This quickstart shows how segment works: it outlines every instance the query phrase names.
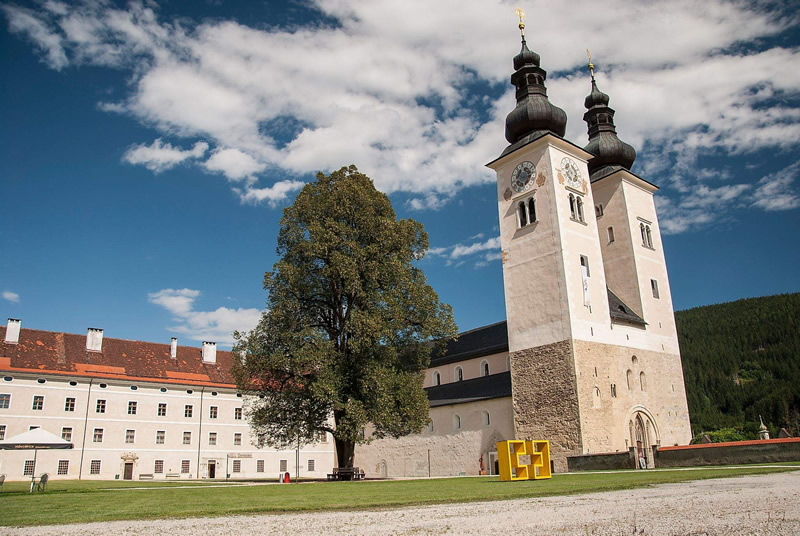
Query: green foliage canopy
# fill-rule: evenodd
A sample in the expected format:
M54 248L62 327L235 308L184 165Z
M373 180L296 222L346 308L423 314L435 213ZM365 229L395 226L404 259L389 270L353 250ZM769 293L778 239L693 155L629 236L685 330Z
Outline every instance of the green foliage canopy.
M240 389L254 396L248 397L248 415L255 432L272 446L311 441L320 431L333 433L340 467L352 467L355 444L383 437L396 437L419 432L428 421L428 400L421 383L433 347L443 345L458 333L450 306L442 304L415 263L427 253L428 238L421 224L411 219L397 220L388 197L375 189L371 180L352 165L327 175L319 173L315 182L304 186L293 205L285 209L280 226L277 251L280 259L264 277L264 288L268 291L267 310L252 333L238 334L234 351L245 357L233 368Z

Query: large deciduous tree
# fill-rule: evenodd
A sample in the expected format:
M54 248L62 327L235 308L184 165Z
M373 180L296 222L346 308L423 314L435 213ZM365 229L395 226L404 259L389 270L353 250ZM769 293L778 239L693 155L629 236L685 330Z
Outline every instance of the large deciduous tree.
M247 412L254 431L272 446L311 442L319 432L329 432L334 436L339 467L353 467L355 445L375 438L396 437L419 432L428 421L429 405L421 383L432 350L457 335L450 305L442 304L415 263L425 255L429 241L421 224L411 219L398 220L387 196L377 191L370 178L351 166L326 175L319 173L315 182L304 186L293 205L286 208L280 225L277 252L280 259L264 277L264 288L268 291L267 308L255 330L237 335L235 351L243 357L233 369L240 389L249 395Z

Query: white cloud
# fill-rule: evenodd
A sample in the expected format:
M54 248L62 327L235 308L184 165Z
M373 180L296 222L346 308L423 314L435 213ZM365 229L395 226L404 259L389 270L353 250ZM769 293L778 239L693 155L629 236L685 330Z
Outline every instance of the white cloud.
M160 137L149 146L143 144L131 146L123 156L123 160L134 165L139 164L156 173L169 169L189 159L195 159L203 157L208 149L208 144L204 142L197 142L190 150L183 150L177 147L173 147L170 143L163 143Z
M265 169L266 165L259 162L250 155L239 150L230 149L218 149L212 155L204 164L209 171L222 173L230 180L235 181L239 181L252 178L255 174Z
M20 302L20 298L19 294L8 290L4 290L2 293L2 298L13 303L18 303Z
M447 265L461 266L464 262L463 257L474 257L477 253L478 260L474 263L476 268L487 266L491 262L501 259L500 245L500 241L499 237L493 237L483 241L473 242L469 244L458 244L442 247L433 247L429 249L428 254L432 256L447 258ZM471 239L478 239L483 238L483 233L471 237Z
M768 175L759 180L757 187L753 195L753 199L752 206L758 207L768 211L777 211L793 209L800 206L800 194L793 186L795 180L800 174L800 161L797 161L781 171Z
M85 64L121 69L130 75L129 93L118 101L98 104L104 110L127 114L171 137L208 141L214 149L204 169L225 175L244 202L276 203L297 187L297 181L266 179L269 170L293 177L355 163L386 193L401 191L413 194L407 205L416 210L438 209L463 188L495 180L483 164L503 150L503 119L514 107L510 60L520 47L512 7L503 0L405 0L316 0L311 3L338 24L258 29L228 20L167 20L148 2L133 2L121 9L100 1L72 5L51 1L38 11L3 5L11 30L35 42L47 64L56 69ZM691 207L706 195L696 189L715 178L693 172L701 155L742 154L765 148L795 151L800 137L800 111L787 105L800 94L800 69L785 68L800 63L800 49L764 44L794 23L793 14L784 15L770 4L706 0L607 1L601 8L592 0L529 5L529 45L541 55L551 100L569 113L567 137L580 145L587 141L582 102L589 89L587 74L569 74L586 63L582 42L592 48L601 89L610 95L620 137L640 150L636 171L657 180L670 198L663 203L677 209L671 228L686 229L703 223L704 216ZM795 206L791 192L770 203L756 199L751 206L764 210ZM715 194L746 195L763 187L716 190ZM470 86L491 87L491 96L476 97ZM147 160L154 172L163 169Z
M171 331L188 335L190 339L200 341L215 341L222 344L232 345L234 341L232 335L233 331L248 331L254 328L260 319L261 311L254 308L234 308L220 307L212 311L194 311L195 302L201 294L200 290L185 289L165 289L152 293L148 293L148 301L164 308L171 313L176 324L170 327Z

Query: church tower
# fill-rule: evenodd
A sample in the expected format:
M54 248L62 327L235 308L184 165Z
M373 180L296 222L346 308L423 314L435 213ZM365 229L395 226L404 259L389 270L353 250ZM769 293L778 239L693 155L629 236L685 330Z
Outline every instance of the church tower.
M515 437L522 439L549 439L556 468L565 469L567 455L620 451L638 447L649 461L652 445L688 443L690 433L684 385L665 264L652 194L657 188L629 171L635 157L634 149L617 138L608 96L599 91L592 72L592 90L586 101L590 141L584 149L564 139L567 114L549 101L539 55L528 48L521 17L522 50L513 60L517 106L506 118L507 149L489 165L497 174L498 202L511 374Z

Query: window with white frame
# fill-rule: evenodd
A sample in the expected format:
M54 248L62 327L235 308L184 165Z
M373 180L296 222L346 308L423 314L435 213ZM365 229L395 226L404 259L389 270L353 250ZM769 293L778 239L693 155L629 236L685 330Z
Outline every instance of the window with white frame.
M106 400L102 399L98 399L96 402L96 413L105 413L106 411Z
M241 471L241 461L242 460L236 459L234 460L233 461L232 468L232 472L235 473L240 473Z
M256 465L256 472L263 473L264 471L264 460L257 460Z
M190 460L182 460L181 465L181 473L186 474L190 473Z
M163 474L164 472L164 460L155 460L154 463L154 473L157 474Z
M26 460L24 461L23 472L23 476L33 476L34 469L34 465L35 461L33 460Z
M157 412L157 416L162 417L166 416L167 414L167 403L159 403L158 405Z
M90 474L96 475L100 474L101 466L101 460L91 460L90 465Z
M641 222L640 225L640 230L642 241L642 245L650 249L654 249L653 245L651 228L649 222Z
M240 433L234 433L234 445L236 446L240 446L242 443L242 434Z
M583 201L581 196L570 193L568 197L569 201L570 213L570 218L574 221L585 223L584 212L584 206Z
M6 425L0 425L0 440L4 440L5 439L6 429Z
M191 405L185 405L185 407L184 416L187 418L191 418L193 414L193 406Z
M43 410L44 400L44 396L42 395L35 395L33 398L32 406L32 410Z
M103 442L104 429L100 428L95 428L93 431L93 442L95 443L99 443Z
M72 427L62 427L61 436L64 441L72 442L72 435L73 431Z
M307 470L310 472L314 472L315 470L315 459L309 459L307 462Z
M529 198L518 201L516 209L518 228L523 228L537 221L536 208L536 204L534 196Z
M72 397L66 397L65 400L65 404L64 411L70 412L74 412L75 410L76 398Z
M242 420L242 408L240 407L234 409L234 419L237 420Z
M481 362L480 366L481 372L481 376L488 376L490 375L489 362L485 360Z
M432 377L432 382L433 386L437 386L441 385L441 376L439 372L438 371L434 371Z
M127 414L130 415L136 415L137 413L137 402L135 401L129 401L128 403L128 407Z
M454 368L454 381L458 382L463 381L463 371L462 367L458 366Z
M166 431L164 430L159 430L156 432L156 436L155 443L158 444L165 444L165 439Z
M209 432L208 440L208 444L213 446L217 444L217 433L215 432Z
M288 464L288 460L283 459L279 461L279 472L283 473L287 471Z
M4 393L0 393L0 409L8 409L10 405L11 395L11 394Z
M186 445L191 444L191 433L190 431L186 431L184 432L183 433L183 444Z
M655 279L651 279L651 287L653 298L658 299L660 298L657 281Z
M127 429L125 435L125 443L128 444L133 444L135 441L135 430L129 429Z
M209 418L212 419L216 419L218 416L218 407L216 406L210 406L209 409Z
M60 475L67 475L69 470L69 460L59 460L58 463L57 470L57 474Z

